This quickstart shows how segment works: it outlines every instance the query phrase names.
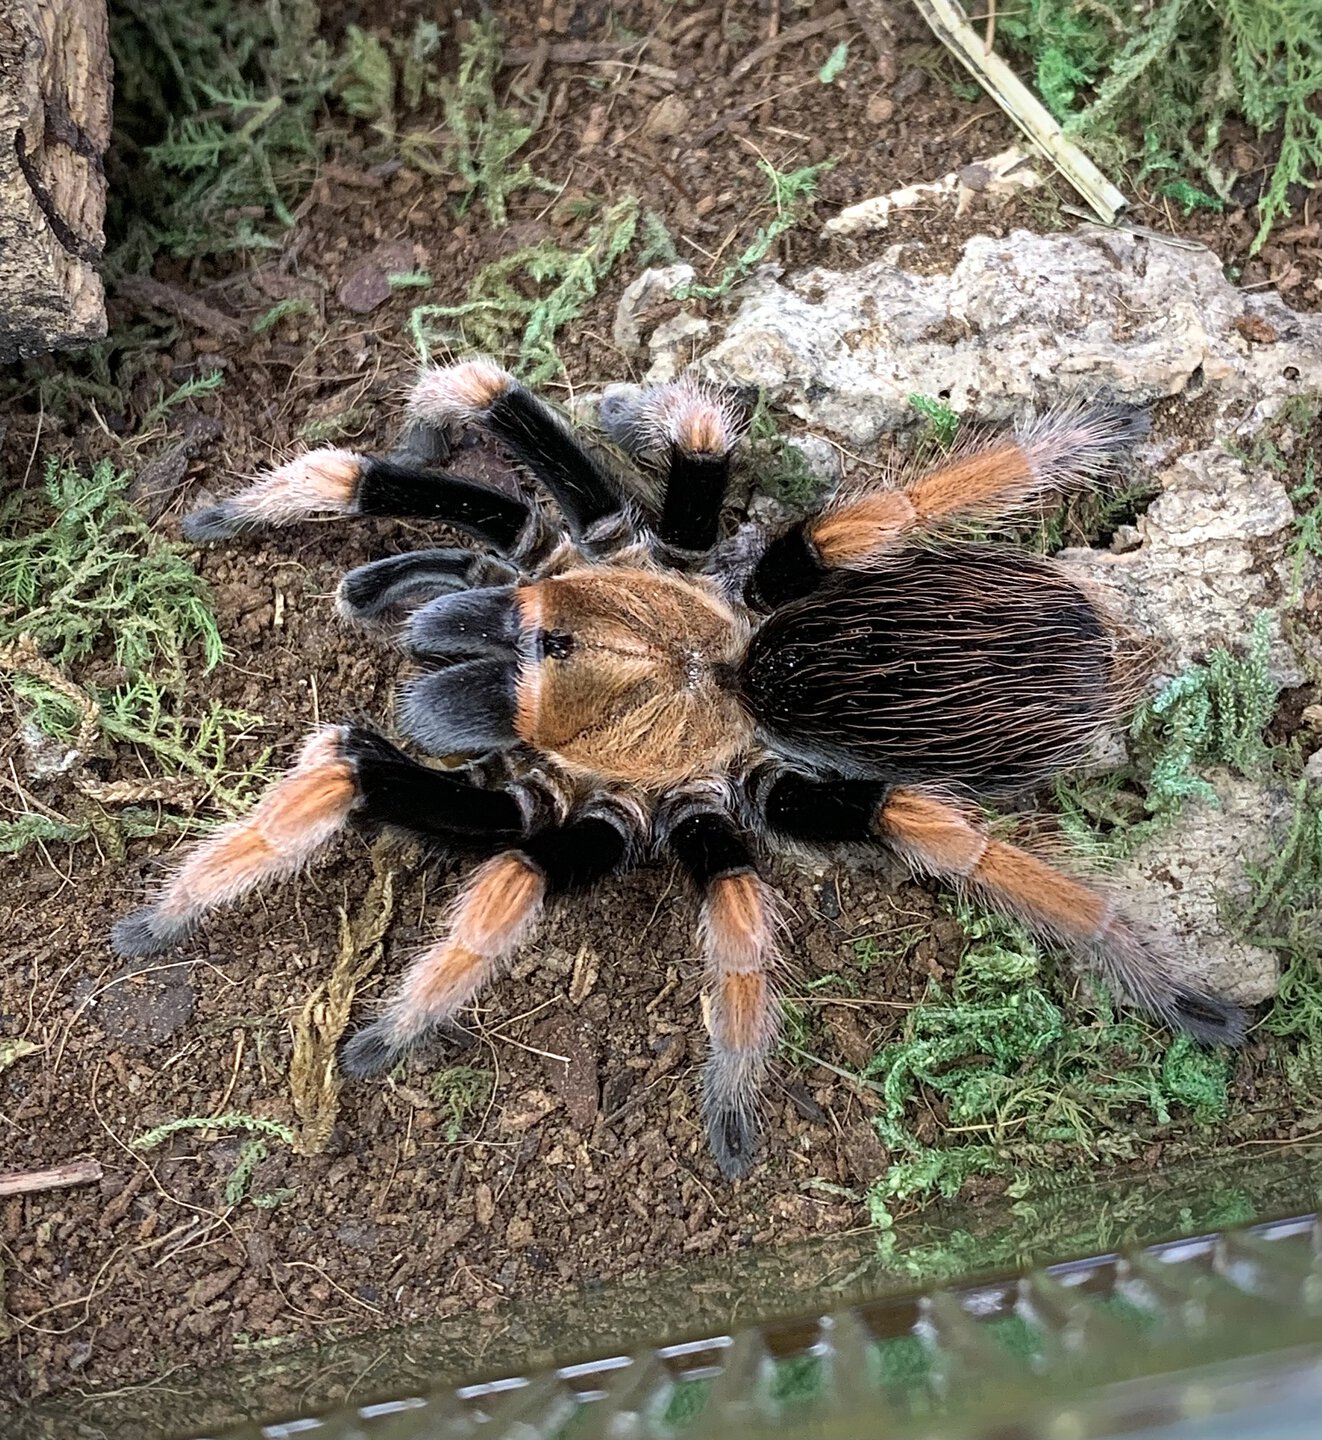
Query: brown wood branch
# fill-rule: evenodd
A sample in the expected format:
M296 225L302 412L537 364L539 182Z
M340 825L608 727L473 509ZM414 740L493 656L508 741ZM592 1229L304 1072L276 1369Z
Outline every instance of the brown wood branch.
M42 1171L14 1172L0 1174L0 1198L67 1188L99 1181L103 1175L102 1164L92 1156L79 1158Z
M130 275L119 278L115 292L138 307L164 310L203 331L224 338L236 338L246 333L241 323L208 305L194 295L173 286L145 276Z
M835 10L826 15L801 21L782 30L775 37L764 42L746 55L732 67L728 79L734 84L785 47L795 45L847 22L849 17L845 10Z
M984 37L974 30L957 0L911 0L913 4L936 35L1004 111L1067 180L1103 222L1111 225L1128 207L1127 200L1074 141L1067 137L1050 112L995 51L987 51Z
M871 44L876 56L877 78L888 85L895 81L898 69L895 52L895 25L892 15L895 0L847 0L847 6L851 16Z
M626 42L602 42L573 40L554 43L540 42L535 46L509 48L503 53L502 68L512 68L532 63L537 60L560 64L578 64L621 58L628 54L641 53L650 42L645 38Z
M0 6L0 364L100 337L106 333L103 287L98 269L104 247L105 179L101 160L109 141L111 73L105 0L8 0Z

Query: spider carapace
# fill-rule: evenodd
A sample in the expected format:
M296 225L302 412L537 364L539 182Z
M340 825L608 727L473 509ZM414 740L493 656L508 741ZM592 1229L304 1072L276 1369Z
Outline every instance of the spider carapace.
M451 1022L531 935L546 905L662 853L675 859L698 893L710 1050L703 1077L703 1113L711 1152L727 1177L745 1174L758 1153L760 1096L778 1033L776 896L758 872L759 855L777 847L826 852L885 845L910 865L1016 917L1070 954L1120 998L1211 1044L1242 1039L1244 1012L1203 988L1177 947L1128 918L1110 894L991 832L980 803L1021 797L1086 757L1099 735L1122 718L1141 688L1140 646L1066 570L1019 547L961 537L960 523L989 524L1069 490L1107 483L1146 420L1127 406L1081 403L970 444L903 486L859 490L775 533L748 526L721 540L722 507L743 413L731 397L692 382L607 393L601 424L619 448L656 477L657 500L583 445L559 414L492 363L474 361L426 372L413 391L404 439L387 458L323 449L306 454L186 521L189 538L209 539L320 515L390 514L429 518L469 535L482 549L428 549L382 559L348 573L338 595L346 620L399 633L417 668L399 694L397 730L422 753L467 763L429 766L361 724L324 726L250 813L195 845L150 905L114 927L120 954L149 954L181 942L208 912L272 878L298 871L348 824L396 827L478 862L432 943L413 959L382 1014L346 1041L340 1064L352 1076L383 1071L431 1029ZM554 507L446 471L455 426L480 425L538 484Z

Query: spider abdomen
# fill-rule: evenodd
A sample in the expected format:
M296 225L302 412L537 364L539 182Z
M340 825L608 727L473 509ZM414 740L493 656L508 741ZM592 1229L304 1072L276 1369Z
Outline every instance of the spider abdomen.
M772 749L860 776L945 782L988 794L1018 791L1083 758L1095 738L1125 708L1125 642L1083 590L1052 564L1022 551L978 545L907 546L871 571L842 571L813 595L774 612L753 637L741 673L741 691L761 733Z

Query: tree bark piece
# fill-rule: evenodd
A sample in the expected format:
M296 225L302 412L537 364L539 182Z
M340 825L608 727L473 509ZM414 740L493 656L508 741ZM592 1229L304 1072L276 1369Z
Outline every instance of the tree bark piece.
M0 364L105 335L104 291L98 270L104 245L105 178L101 159L109 143L111 119L111 68L105 0L0 0Z

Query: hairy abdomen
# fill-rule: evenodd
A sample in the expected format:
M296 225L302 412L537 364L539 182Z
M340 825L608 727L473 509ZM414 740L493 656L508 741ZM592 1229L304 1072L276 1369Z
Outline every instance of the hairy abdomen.
M813 596L772 614L754 636L741 672L741 693L770 747L860 776L945 782L992 794L1020 790L1083 758L1100 730L1115 721L1127 706L1134 646L1106 620L1088 595L1052 564L1024 552L967 545L909 547L867 573L844 571Z

